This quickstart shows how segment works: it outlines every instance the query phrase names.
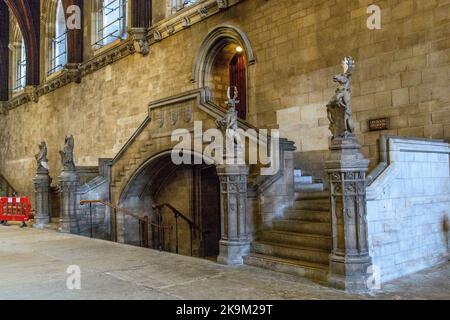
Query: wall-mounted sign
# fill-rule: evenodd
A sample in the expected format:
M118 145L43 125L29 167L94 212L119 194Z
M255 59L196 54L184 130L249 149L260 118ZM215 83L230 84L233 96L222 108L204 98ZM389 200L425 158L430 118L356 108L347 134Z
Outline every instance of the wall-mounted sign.
M389 129L389 125L390 123L389 118L378 118L380 119L375 119L369 120L369 130L372 131L388 130Z

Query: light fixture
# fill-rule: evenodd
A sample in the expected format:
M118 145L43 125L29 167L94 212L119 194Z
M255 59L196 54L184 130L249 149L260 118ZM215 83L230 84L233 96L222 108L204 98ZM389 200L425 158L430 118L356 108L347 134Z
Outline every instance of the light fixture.
M241 53L243 52L243 48L241 46L237 46L236 48L236 52Z

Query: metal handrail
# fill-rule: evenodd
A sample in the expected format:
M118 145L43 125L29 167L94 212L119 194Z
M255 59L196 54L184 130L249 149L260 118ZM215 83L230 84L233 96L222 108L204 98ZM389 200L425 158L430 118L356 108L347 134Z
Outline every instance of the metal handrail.
M4 196L8 196L12 195L16 193L15 189L13 187L8 181L1 173L0 175L0 187L4 186L4 189L3 189L5 192Z
M89 204L90 208L91 239L93 237L93 233L92 226L93 228L92 219L92 204L100 204L108 207L113 209L113 215L114 219L111 219L111 227L113 231L112 237L111 241L117 242L117 212L121 212L125 215L130 216L138 220L139 225L140 237L141 246L148 248L149 247L148 234L148 226L150 225L158 228L159 229L172 229L172 226L167 226L160 224L155 224L149 221L148 216L141 217L135 214L130 211L116 206L108 202L101 200L81 200L79 205L84 205Z
M202 238L206 232L203 230L191 220L174 207L171 205L167 203L162 203L164 204L154 204L153 203L152 208L158 212L159 212L159 220L162 224L162 215L161 210L164 206L170 209L174 215L175 219L176 239L176 252L178 255L179 251L179 237L178 218L180 217L189 224L190 234L190 249L191 257L193 254L193 231L194 229L198 230L201 234Z

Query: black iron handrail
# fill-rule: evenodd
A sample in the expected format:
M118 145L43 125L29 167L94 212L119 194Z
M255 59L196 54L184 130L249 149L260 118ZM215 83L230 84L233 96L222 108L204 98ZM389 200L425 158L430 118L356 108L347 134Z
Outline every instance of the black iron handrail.
M175 219L176 241L176 253L179 254L179 237L178 218L182 218L186 222L188 223L190 231L190 251L191 257L193 254L193 231L195 230L199 231L202 237L203 237L206 232L200 228L200 227L174 207L166 202L162 204L152 204L152 208L158 212L158 223L162 223L162 215L161 210L164 206L171 210L174 215ZM160 237L160 244L161 242L161 235ZM160 249L161 251L161 246Z
M84 205L89 204L90 210L90 223L91 229L90 231L92 239L93 235L92 210L92 204L100 204L108 207L113 209L113 219L111 219L111 228L112 232L111 237L111 241L117 242L117 213L121 212L125 215L130 216L138 220L139 226L139 238L141 247L149 248L148 229L149 225L156 227L160 230L161 229L171 229L171 226L165 226L161 224L155 224L149 221L149 217L145 216L141 217L128 210L118 207L112 204L102 200L82 200L79 204Z

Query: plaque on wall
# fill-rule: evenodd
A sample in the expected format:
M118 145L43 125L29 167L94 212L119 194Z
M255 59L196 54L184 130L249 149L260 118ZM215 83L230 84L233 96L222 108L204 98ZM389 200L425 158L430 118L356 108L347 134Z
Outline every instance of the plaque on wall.
M388 130L389 129L389 125L390 123L389 118L378 118L380 119L375 119L369 120L369 130L372 131Z

